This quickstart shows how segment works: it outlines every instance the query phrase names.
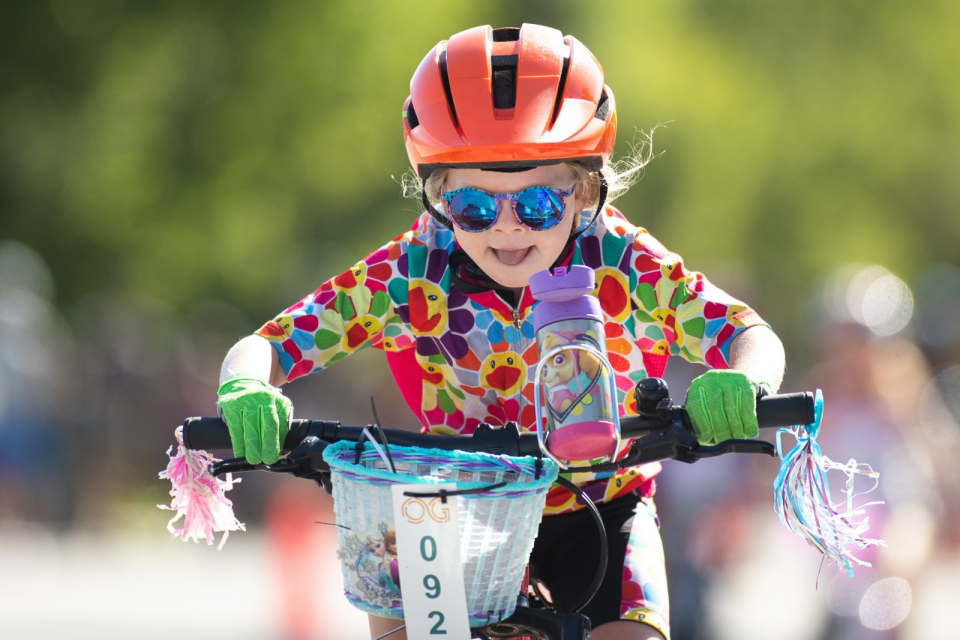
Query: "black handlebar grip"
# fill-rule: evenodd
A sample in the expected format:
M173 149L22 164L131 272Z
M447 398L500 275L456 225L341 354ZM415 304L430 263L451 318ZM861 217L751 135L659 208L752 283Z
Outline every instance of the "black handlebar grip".
M184 445L189 449L203 450L232 449L232 444L228 428L225 422L218 417L196 417L186 419L183 424L183 437Z
M810 392L767 396L757 400L757 407L756 411L759 427L764 428L785 427L811 424L814 420L814 394Z

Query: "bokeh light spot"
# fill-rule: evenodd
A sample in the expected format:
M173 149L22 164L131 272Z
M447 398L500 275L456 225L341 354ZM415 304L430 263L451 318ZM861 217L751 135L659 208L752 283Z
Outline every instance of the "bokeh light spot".
M32 248L20 242L12 240L0 241L0 289L7 290L18 289L27 291L46 301L52 300L54 289L53 279L49 268L43 258Z
M859 615L861 599L875 579L874 571L868 567L858 567L852 578L844 571L838 571L831 580L825 592L826 605L833 613L843 616L855 616Z
M848 313L855 321L867 327L875 334L881 336L893 335L903 329L909 322L913 314L913 295L906 283L881 266L875 265L860 270L851 280L846 291L846 300Z
M877 335L891 335L900 331L907 325L913 313L913 297L909 288L903 281L891 274L882 277L873 282L867 289L864 296L862 311L864 323Z
M907 616L912 606L912 595L909 583L901 578L892 577L880 580L869 587L863 597L860 604L860 618L863 625L869 628L880 630L893 628L901 623Z

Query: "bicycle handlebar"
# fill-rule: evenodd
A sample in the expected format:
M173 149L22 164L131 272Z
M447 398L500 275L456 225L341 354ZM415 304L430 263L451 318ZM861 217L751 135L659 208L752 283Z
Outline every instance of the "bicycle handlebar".
M656 460L675 459L687 462L732 452L776 454L774 447L767 441L731 440L711 446L701 445L696 438L686 410L672 405L664 380L649 378L639 383L635 394L639 415L620 419L621 438L633 440L629 452L618 460L578 469L607 472ZM288 458L271 465L247 463L244 459L228 460L216 463L211 471L215 474L259 469L291 473L299 477L310 478L331 492L329 467L322 457L323 450L330 443L342 440L360 442L367 427L345 426L337 422L306 420L293 420L281 448ZM444 436L375 428L380 441L385 444L513 455L542 455L536 432L521 433L515 423L510 422L500 429L481 423L472 435ZM485 627L483 637L504 637L503 630L529 629L533 631L549 631L543 638L581 638L590 626L583 615L547 613L528 608L525 601L505 624ZM760 428L773 428L814 423L814 393L804 392L763 397L757 400L757 418ZM232 448L228 426L219 418L189 418L183 422L182 438L186 448L211 450ZM576 611L590 602L599 589L606 567L605 529L601 517L591 501L572 483L558 479L591 508L601 540L600 560L593 582Z
M445 436L415 433L397 429L384 429L388 441L393 445L426 447L446 450L460 450L472 452L506 453L514 455L539 455L539 446L536 434L480 427L474 435ZM813 423L814 395L810 392L766 396L757 400L757 417L760 428L774 428ZM365 427L342 425L336 422L318 421L301 419L292 421L282 448L284 453L292 452L309 434L328 442L343 440L358 441ZM220 417L201 417L185 419L183 426L183 438L185 446L190 449L216 450L232 448L229 430ZM644 416L623 417L620 422L621 436L625 439L641 436L668 427L661 416ZM689 420L682 407L670 407L687 429L691 433Z

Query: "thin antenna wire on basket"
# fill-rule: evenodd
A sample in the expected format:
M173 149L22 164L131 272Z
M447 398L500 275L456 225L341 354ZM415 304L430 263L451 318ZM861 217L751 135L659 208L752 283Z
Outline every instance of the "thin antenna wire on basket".
M400 626L374 639L375 640L381 640L405 628L405 625L400 625Z
M376 410L374 398L371 395L370 399L374 420L374 425L384 447L390 466L390 470L395 473L395 466L389 450L389 445L387 439L383 430Z
M364 438L369 441L389 472L395 473L395 469L391 458L388 451L381 447L377 440L372 434L369 427L363 427L361 438L358 441L358 446L363 443ZM357 464L359 464L359 454L358 456L358 460Z

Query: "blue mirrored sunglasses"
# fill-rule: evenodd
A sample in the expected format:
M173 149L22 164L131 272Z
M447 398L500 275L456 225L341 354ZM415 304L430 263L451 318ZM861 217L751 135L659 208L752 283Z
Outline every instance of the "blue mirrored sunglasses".
M443 193L441 197L446 203L448 216L461 229L468 232L482 232L492 227L498 219L501 200L510 199L519 223L534 231L547 230L556 226L563 218L566 198L572 194L577 185L576 181L573 186L566 190L543 186L533 186L515 193L489 193L475 188L469 187Z

